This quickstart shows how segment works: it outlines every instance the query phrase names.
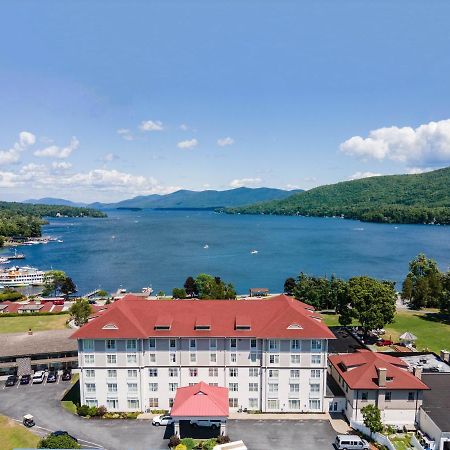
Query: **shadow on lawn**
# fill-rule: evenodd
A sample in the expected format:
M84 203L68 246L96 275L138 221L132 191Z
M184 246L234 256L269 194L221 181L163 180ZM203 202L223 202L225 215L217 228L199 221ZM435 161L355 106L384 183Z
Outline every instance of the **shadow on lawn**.
M427 313L423 314L415 314L413 315L423 320L432 322L436 323L440 323L448 325L450 325L450 316L445 314L439 313Z

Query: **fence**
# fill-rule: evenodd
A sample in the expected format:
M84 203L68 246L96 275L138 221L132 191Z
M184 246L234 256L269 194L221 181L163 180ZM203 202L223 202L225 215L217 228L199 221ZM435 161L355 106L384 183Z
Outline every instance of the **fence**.
M355 421L351 420L350 422L350 426L354 429L366 435L371 437L373 439L378 443L385 446L390 450L397 450L393 443L390 441L388 437L382 434L378 433L371 433L370 429L364 425Z

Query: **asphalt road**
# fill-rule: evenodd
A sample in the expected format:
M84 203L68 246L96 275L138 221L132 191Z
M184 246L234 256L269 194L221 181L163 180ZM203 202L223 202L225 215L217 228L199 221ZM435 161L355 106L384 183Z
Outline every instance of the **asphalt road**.
M33 430L41 435L56 430L65 430L79 439L83 446L93 448L103 448L109 450L167 450L167 440L173 432L169 427L153 427L148 420L107 420L83 419L73 415L61 407L60 400L70 384L66 382L55 384L29 385L4 388L4 381L0 386L0 413L21 421L23 414L32 414L35 418L36 426ZM232 440L242 439L250 450L294 449L311 450L331 450L336 434L328 421L322 420L257 420L229 420L228 425L228 434Z

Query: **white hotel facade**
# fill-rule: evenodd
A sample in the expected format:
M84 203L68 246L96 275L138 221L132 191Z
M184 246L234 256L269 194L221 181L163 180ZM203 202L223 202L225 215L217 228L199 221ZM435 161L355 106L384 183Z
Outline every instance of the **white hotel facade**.
M309 306L283 295L262 300L162 300L148 301L129 296L115 303L105 312L78 330L73 337L78 339L79 353L81 403L89 405L106 406L109 411L144 411L154 409L170 409L178 387L193 385L201 381L229 389L229 405L231 410L244 409L268 412L321 412L325 410L324 399L326 384L328 339L335 337Z

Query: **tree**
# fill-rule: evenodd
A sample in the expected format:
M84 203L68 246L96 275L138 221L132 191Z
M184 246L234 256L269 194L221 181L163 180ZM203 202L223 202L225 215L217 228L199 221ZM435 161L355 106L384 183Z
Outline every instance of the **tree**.
M351 278L348 283L347 304L343 302L339 305L340 311L340 323L347 322L353 318L356 319L362 328L366 338L369 331L382 328L387 324L393 322L396 308L396 295L393 282L381 281L365 276Z
M184 286L186 293L189 297L193 297L198 296L198 289L195 281L193 277L191 276L189 276L186 280L184 284Z
M284 284L284 292L288 295L293 295L294 291L296 287L296 282L294 278L290 277L288 278L287 278Z
M63 434L56 436L50 434L41 440L38 444L38 449L80 449L81 447L73 438L66 434Z
M379 408L375 405L369 404L371 405L367 405L361 409L363 416L364 425L373 433L379 432L383 431L383 424L381 420L381 414Z
M72 318L77 326L81 326L87 322L89 317L92 313L92 308L88 301L84 299L81 299L74 302L70 308L69 312Z
M198 290L198 294L199 298L204 299L234 299L236 296L236 292L232 284L223 282L220 277L214 277L210 275L206 274L201 274L196 277L195 282Z
M450 271L442 275L442 284L443 288L441 297L440 302L440 309L443 314L449 314L450 316Z
M98 296L101 297L108 297L109 295L109 293L105 290L98 290L97 293Z
M67 276L64 271L56 270L52 270L47 272L45 278L45 282L42 294L43 296L47 296L52 295L57 296L57 294L60 290Z
M77 292L77 289L71 277L66 276L64 280L62 282L59 289L62 294L66 297L66 300L68 298L70 294Z
M183 299L187 298L187 294L184 288L174 288L172 292L173 299L174 298L181 299Z

